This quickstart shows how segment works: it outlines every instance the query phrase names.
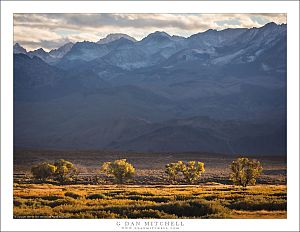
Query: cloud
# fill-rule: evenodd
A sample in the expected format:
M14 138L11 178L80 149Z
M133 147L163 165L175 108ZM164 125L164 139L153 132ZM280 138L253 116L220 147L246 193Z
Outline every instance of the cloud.
M67 43L72 42L69 38L61 38L63 39L49 40L41 40L37 42L33 41L29 41L23 40L18 41L18 43L27 48L30 47L34 48L32 49L30 50L34 50L37 48L41 48L41 47L45 50L49 51L53 49L55 49L62 46L63 45Z
M238 25L240 26L241 24L240 20L236 18L231 18L233 19L228 19L219 21L215 21L215 23L219 26L230 25L234 25L232 26Z
M42 47L47 50L56 48L66 42L72 41L73 42L85 40L96 41L110 33L125 33L139 40L146 36L153 31L165 31L172 35L189 36L192 34L211 29L221 30L229 27L233 28L242 27L247 28L256 27L260 27L269 22L274 22L279 24L286 23L286 14L268 14L264 13L260 14L257 13L253 14L108 14L103 14L14 14L14 41L19 43L30 50Z

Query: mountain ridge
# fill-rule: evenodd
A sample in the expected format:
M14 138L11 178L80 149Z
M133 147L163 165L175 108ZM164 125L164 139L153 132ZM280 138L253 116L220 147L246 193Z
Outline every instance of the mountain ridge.
M107 43L100 44L88 41L78 42L69 46L65 55L50 61L36 56L29 57L27 53L14 55L14 145L20 147L83 148L155 151L181 151L188 150L226 153L285 154L286 150L286 43L286 25L267 24L262 28L213 30L195 34L186 38L176 37L160 32L153 33L146 39L134 42L123 37ZM23 51L18 43L15 50Z

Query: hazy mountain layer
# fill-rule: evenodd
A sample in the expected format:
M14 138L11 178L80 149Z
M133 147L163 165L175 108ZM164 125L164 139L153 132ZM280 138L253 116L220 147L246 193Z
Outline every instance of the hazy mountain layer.
M187 38L171 36L164 32L154 32L139 42L124 34L109 35L98 43L84 41L66 45L48 53L40 49L29 53L18 44L14 46L14 141L15 147L47 148L106 149L152 151L200 151L230 153L286 154L286 25L278 25L271 23L261 28L243 29L228 29L221 31L209 30Z

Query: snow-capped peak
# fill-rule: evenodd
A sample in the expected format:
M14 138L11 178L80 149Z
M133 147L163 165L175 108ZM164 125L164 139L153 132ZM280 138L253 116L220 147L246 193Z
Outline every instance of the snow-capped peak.
M122 38L124 38L134 42L136 42L136 39L132 37L125 34L119 33L108 34L105 38L100 39L97 43L100 44L104 44L112 42L116 40L118 40Z
M49 54L53 57L58 58L62 58L66 53L70 51L74 44L71 42L68 43L57 49L54 49L49 52Z

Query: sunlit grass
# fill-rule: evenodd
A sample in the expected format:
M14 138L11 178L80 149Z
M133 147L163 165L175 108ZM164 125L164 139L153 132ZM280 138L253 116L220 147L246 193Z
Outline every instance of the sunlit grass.
M14 184L14 217L17 218L31 217L36 218L42 217L51 218L286 218L286 185L260 185L247 187L246 189L230 185L213 184L209 185L189 185L181 186L177 185L153 186L123 185L69 185L63 186L47 184Z

